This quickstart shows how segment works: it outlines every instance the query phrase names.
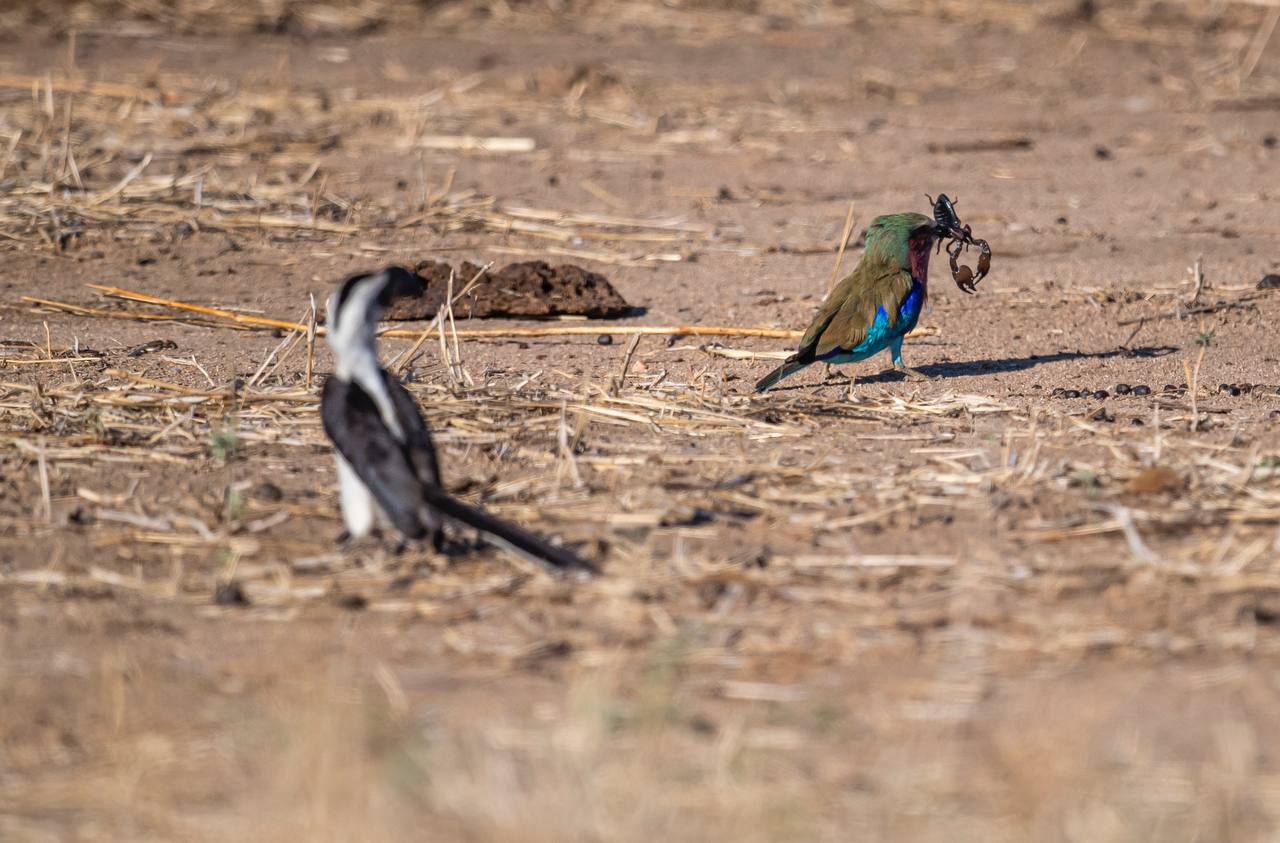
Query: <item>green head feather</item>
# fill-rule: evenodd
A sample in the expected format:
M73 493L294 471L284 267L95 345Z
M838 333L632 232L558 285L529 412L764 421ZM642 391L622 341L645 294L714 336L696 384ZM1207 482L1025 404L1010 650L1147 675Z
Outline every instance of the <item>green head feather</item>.
M863 262L871 265L894 266L904 268L909 266L908 244L912 233L923 227L934 227L935 223L931 218L919 213L910 212L877 216L868 228Z

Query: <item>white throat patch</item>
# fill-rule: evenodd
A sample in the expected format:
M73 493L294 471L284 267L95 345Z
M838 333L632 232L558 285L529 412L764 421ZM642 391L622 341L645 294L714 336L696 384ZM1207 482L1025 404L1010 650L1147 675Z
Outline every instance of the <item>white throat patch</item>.
M331 296L328 305L329 328L326 338L336 358L335 375L345 381L359 385L373 400L384 422L396 438L403 441L403 430L396 416L394 405L386 388L376 349L376 326L382 310L378 298L388 280L386 271L370 275L356 282L338 307L338 295Z

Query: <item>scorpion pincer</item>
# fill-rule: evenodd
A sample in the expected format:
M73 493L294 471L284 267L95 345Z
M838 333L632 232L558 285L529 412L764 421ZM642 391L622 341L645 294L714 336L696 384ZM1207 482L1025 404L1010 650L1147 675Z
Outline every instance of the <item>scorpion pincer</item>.
M935 201L928 196L933 207L934 218L940 229L939 249L943 240L949 240L946 247L953 279L959 289L970 294L976 292L976 286L989 272L992 252L986 240L973 238L970 226L963 224L956 213L954 201L941 193ZM980 251L976 271L958 261L960 254L972 245Z

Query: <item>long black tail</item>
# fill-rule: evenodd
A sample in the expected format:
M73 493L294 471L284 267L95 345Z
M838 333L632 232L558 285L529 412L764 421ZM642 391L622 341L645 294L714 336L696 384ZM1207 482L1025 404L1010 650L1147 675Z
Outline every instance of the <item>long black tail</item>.
M427 486L424 490L424 496L428 505L445 515L480 531L493 543L506 548L556 572L576 570L594 575L600 573L596 566L566 549L554 546L540 537L522 528L454 498L438 486Z

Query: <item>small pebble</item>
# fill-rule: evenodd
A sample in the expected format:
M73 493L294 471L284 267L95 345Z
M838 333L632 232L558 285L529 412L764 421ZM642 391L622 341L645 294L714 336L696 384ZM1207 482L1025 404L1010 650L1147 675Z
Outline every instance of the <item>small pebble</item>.
M1060 397L1064 394L1065 390L1059 387L1060 388L1055 388L1050 392L1051 397Z
M1145 422L1141 419L1135 417L1130 420L1130 426L1144 426Z
M1269 417L1274 420L1280 419L1280 409L1270 411Z
M346 594L344 595L339 595L335 598L335 602L338 607L354 611L365 609L368 605L368 600L364 595L356 594Z
M1062 394L1062 398L1072 399L1080 397L1080 393L1076 390L1064 390Z
M1177 392L1177 387L1172 384L1165 384L1162 391L1167 392Z
M1101 146L1096 147L1094 152L1095 156L1098 160L1109 160L1113 157L1111 152L1107 147Z
M1276 148L1279 142L1276 135L1269 135L1263 136L1262 143L1265 148L1271 149Z
M220 605L248 606L250 602L240 583L234 580L216 586L213 599L215 604Z
M1280 274L1268 274L1257 284L1257 289L1263 290L1280 288Z
M597 337L597 344L604 346L612 345L613 341L613 337L608 334L602 334Z
M1218 389L1219 392L1227 392L1231 387L1228 383L1220 383Z
M1239 397L1241 394L1241 390L1238 386L1232 385L1228 389L1228 394L1234 397Z
M1109 397L1109 393L1105 390L1098 390L1093 393L1093 398L1098 400L1102 400Z
M284 499L284 492L276 485L269 481L263 481L254 486L251 491L252 496L260 500L271 502L278 502Z
M1130 385L1123 383L1115 385L1114 390L1115 394L1120 395L1127 395L1132 391Z
M1114 421L1114 417L1104 407L1097 410L1089 416L1089 420L1107 422Z
M1140 396L1150 395L1151 391L1150 387L1144 384L1140 384L1133 388L1132 394Z

